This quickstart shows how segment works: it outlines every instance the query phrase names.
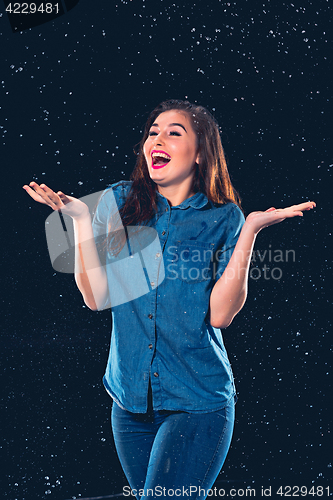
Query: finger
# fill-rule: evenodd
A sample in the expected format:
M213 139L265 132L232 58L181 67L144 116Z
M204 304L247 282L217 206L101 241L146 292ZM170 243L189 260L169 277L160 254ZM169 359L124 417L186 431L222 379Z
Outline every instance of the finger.
M62 204L62 203L58 195L50 188L46 185L45 184L41 184L40 187L46 194L52 204L56 206L59 209Z
M316 207L316 203L312 201L307 203L310 205L306 208L304 209L306 210L310 210Z
M276 210L275 207L270 207L270 208L266 210L266 212L270 212Z
M71 202L71 201L63 192L59 191L58 190L57 194L64 205L65 205Z
M26 185L24 185L23 188L27 193L28 194L29 194L31 198L40 203L46 204L46 202L41 196L28 186Z
M298 211L293 210L293 211L286 212L284 215L285 218L292 218L296 216L302 216L303 218L303 212L298 210Z
M314 202L305 202L307 203L303 203L296 206L298 208L301 210L305 210L314 208L315 204Z
M307 211L305 210L310 210L316 206L314 202L307 202L296 205L293 205L289 207L283 209L279 209L275 211L277 212L281 212L287 217L292 217L295 215L300 215L300 212Z
M294 205L291 207L288 208L292 208L297 211L309 210L315 207L316 206L315 202L309 201L311 202L307 202L296 205Z
M60 199L49 187L44 184L38 185L37 183L33 182L29 184L36 192L38 194L42 197L46 204L47 204L54 210L58 210L62 207L62 203Z

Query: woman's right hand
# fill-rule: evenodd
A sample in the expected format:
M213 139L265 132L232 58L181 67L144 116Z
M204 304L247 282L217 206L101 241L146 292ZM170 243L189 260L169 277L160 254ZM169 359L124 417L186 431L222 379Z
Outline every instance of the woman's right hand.
M74 219L79 219L88 215L89 215L89 210L87 205L78 199L64 194L59 190L56 194L54 191L44 184L39 185L35 182L31 182L29 186L24 184L23 188L35 201L47 205L54 210L60 211Z

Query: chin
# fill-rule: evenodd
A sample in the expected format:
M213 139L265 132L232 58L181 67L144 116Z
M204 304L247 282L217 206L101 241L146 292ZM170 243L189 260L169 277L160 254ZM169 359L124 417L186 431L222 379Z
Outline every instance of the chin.
M151 179L156 183L163 182L164 178L164 175L163 177L162 172L156 171L152 169L148 171Z

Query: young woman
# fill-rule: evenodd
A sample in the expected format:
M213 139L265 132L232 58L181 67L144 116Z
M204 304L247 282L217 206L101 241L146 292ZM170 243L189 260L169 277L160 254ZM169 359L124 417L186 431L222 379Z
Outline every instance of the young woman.
M33 182L23 187L33 199L72 216L76 241L75 280L86 304L94 311L111 306L113 322L110 354L103 382L113 400L112 427L119 458L133 492L138 498L145 496L156 497L169 495L205 498L221 469L230 445L234 419L235 388L231 369L220 330L229 326L246 301L248 272L255 238L262 228L302 214L316 205L313 201L281 209L270 208L264 212L253 212L244 220L237 194L230 181L217 123L205 108L182 101L171 100L161 104L150 114L140 146L136 165L130 182L118 182L102 194L92 223L87 206L79 200ZM120 289L126 280L126 262L120 257L125 248L136 264L135 281L138 287L146 278L146 288L136 295ZM158 237L160 251L143 253L150 242L139 229L151 228ZM116 280L115 263L120 263L121 280ZM94 241L103 238L104 243L100 252ZM126 237L134 226L133 239ZM135 251L136 242L142 253Z

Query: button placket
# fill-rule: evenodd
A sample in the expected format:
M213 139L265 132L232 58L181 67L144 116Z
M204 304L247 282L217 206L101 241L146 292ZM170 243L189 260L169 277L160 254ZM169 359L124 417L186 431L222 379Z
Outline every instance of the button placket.
M168 237L171 213L170 209L165 207L161 216L158 220L155 227L160 237L161 247L162 251L157 251L154 255L154 259L156 264L157 274L155 279L151 276L150 286L153 286L153 281L155 283L154 294L151 294L151 300L149 306L150 310L155 312L148 314L148 318L152 320L150 331L152 336L150 338L148 342L148 349L151 353L152 357L150 367L151 379L151 383L154 396L154 402L158 405L162 403L161 398L161 380L159 370L159 357L155 350L156 344L156 319L158 311L156 311L158 291L159 277L160 267L163 262L163 257L165 245ZM157 357L152 356L154 352Z

